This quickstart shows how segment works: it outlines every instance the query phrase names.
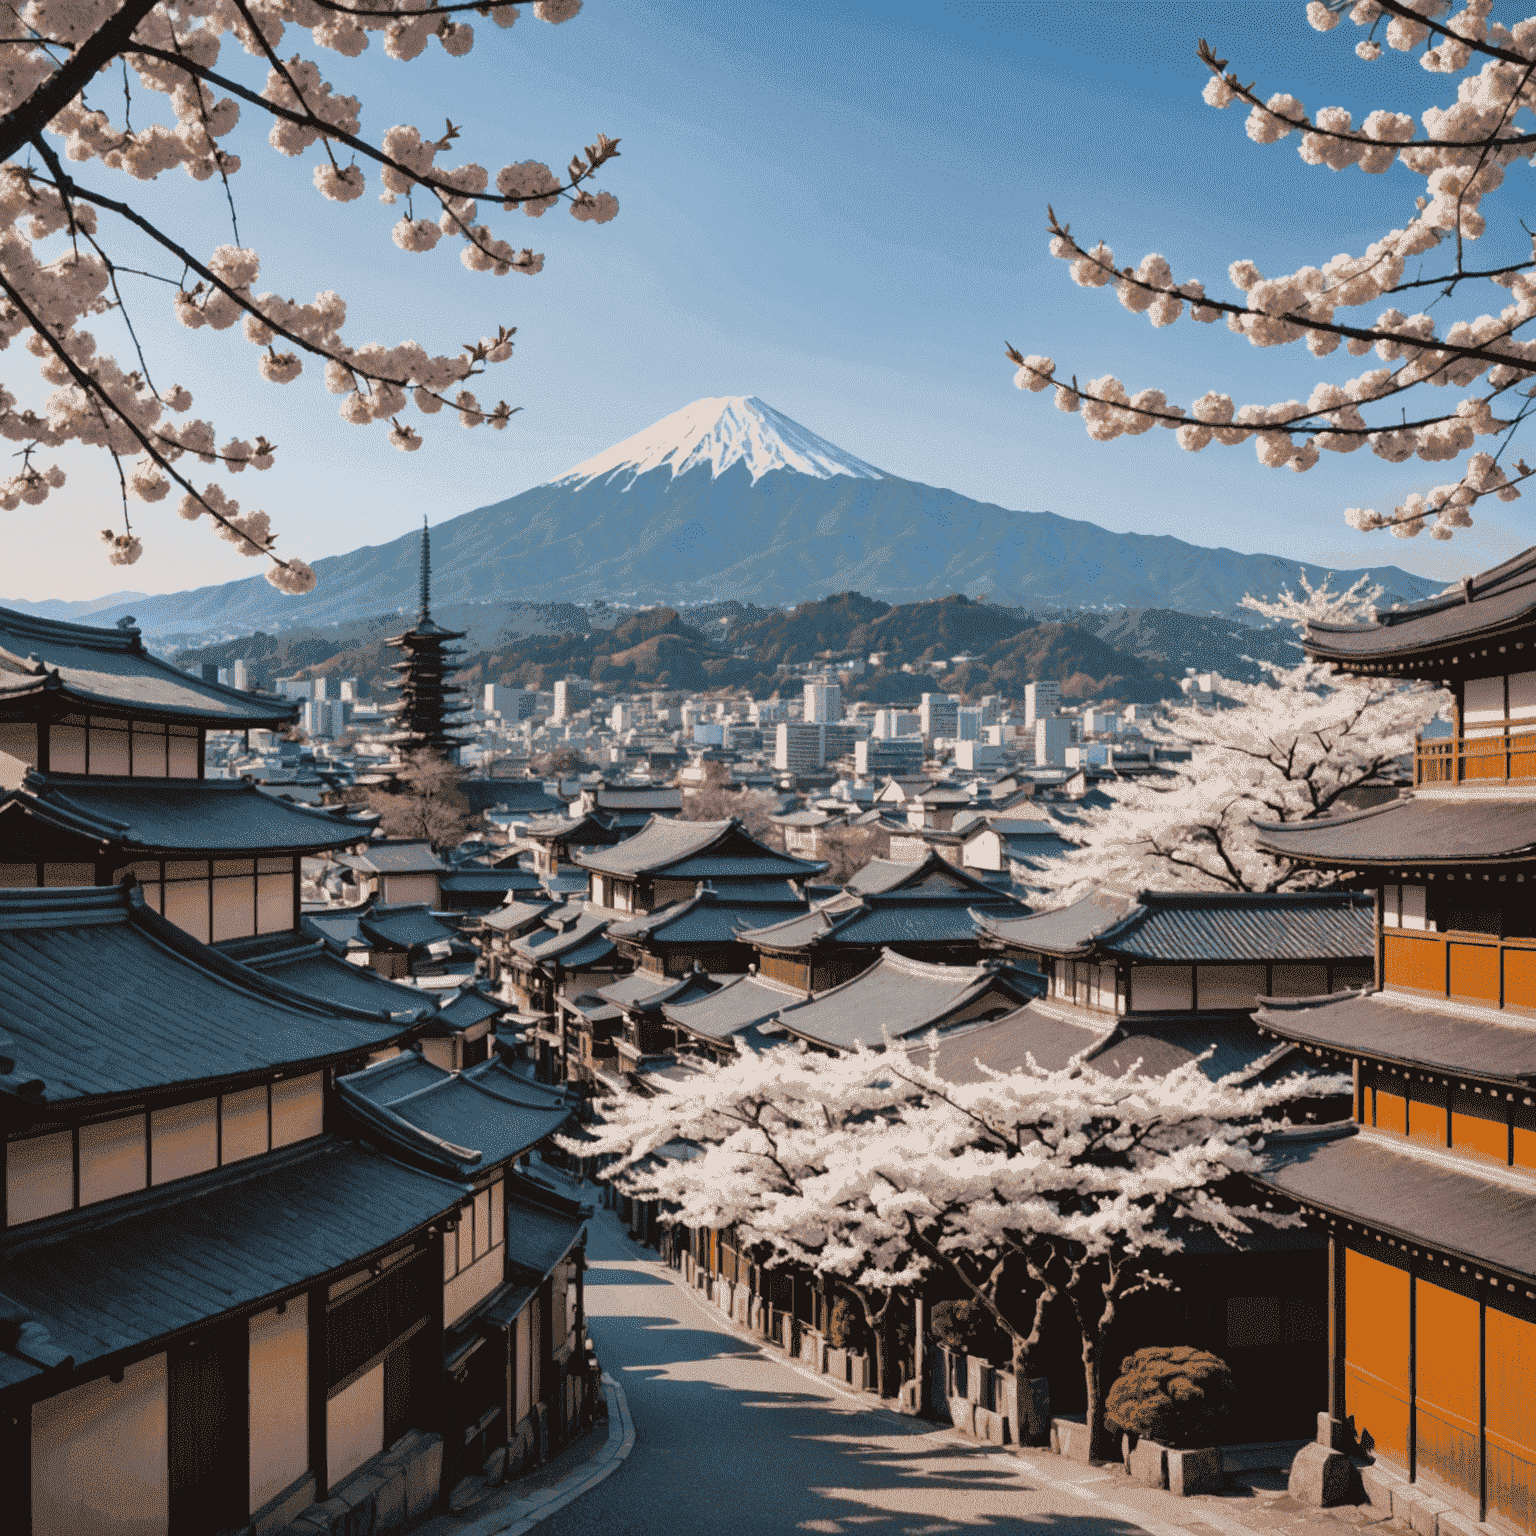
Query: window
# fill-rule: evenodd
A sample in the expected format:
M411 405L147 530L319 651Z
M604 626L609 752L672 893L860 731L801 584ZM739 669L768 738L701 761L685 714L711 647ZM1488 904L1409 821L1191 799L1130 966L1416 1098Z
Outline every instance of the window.
M1434 925L1427 920L1427 888L1422 885L1404 885L1400 887L1401 893L1401 926L1406 929L1433 931Z
M1397 927L1401 925L1401 899L1402 887L1398 884L1390 884L1382 886L1382 917L1383 927Z
M275 1149L322 1133L323 1127L324 1097L324 1073L316 1072L301 1078L275 1081L272 1085L271 1128L271 1147Z
M1203 965L1198 968L1197 1002L1200 1011L1242 1010L1252 1009L1265 988L1265 967L1261 965Z
M90 718L87 751L88 772L93 775L126 776L131 775L131 737L127 721L115 718L94 716Z
M132 729L132 772L135 777L163 778L167 776L167 734L165 725L149 722L134 722Z

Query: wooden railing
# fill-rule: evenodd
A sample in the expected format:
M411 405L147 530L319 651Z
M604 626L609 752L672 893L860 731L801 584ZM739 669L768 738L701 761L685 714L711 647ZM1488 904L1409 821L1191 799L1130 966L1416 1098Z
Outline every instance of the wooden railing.
M1415 785L1536 779L1536 723L1504 722L1504 727L1495 734L1444 738L1417 738L1415 746Z
M1387 987L1399 987L1496 1007L1536 1010L1536 940L1455 933L1434 933L1388 928L1385 933L1383 981Z

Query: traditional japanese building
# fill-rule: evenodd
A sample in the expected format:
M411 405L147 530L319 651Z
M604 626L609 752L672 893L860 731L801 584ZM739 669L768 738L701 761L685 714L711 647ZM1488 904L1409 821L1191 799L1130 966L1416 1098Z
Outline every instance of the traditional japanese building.
M106 629L45 621L0 610L0 780L9 790L0 799L0 887L110 885L133 875L151 908L205 943L294 930L300 923L302 858L367 839L367 825L269 795L248 782L203 778L203 742L209 730L286 726L294 717L292 703L197 680L149 654L133 627Z
M982 924L1023 918L1029 910L1004 890L932 853L916 864L872 859L848 881L842 893L777 923L741 927L739 940L751 948L762 976L808 992L822 992L872 967L886 950L935 964L974 965L983 957Z
M784 1032L814 1047L834 1052L850 1050L859 1045L880 1049L886 1033L894 1040L958 1027L1013 1012L1035 995L1034 979L997 960L972 967L926 964L887 950L872 968L808 1000L781 1008L773 1020Z
M462 690L450 682L455 663L464 654L452 644L464 637L464 632L455 632L438 625L430 614L430 535L424 519L421 542L420 601L416 623L410 629L384 642L403 653L403 659L391 667L398 675L389 685L398 691L397 701L389 707L396 729L391 739L402 753L426 749L453 760L462 741L455 729L468 707L459 701Z
M1536 611L1536 551L1531 551L1436 598L1389 611L1361 626L1312 625L1306 636L1307 654L1358 675L1440 682L1455 696L1454 734L1418 744L1413 790L1384 805L1323 821L1260 827L1261 847L1376 892L1376 991L1341 998L1268 1003L1257 1017L1263 1028L1354 1075L1354 1122L1343 1134L1276 1147L1266 1182L1306 1210L1330 1239L1333 1319L1326 1439L1361 1450L1419 1487L1424 1507L1526 1533L1536 1527L1536 1049Z

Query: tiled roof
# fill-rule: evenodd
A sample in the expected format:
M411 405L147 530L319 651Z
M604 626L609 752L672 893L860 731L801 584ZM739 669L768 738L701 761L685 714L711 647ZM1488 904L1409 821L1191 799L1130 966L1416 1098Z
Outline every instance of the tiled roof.
M536 872L517 867L495 868L473 866L459 868L440 876L439 887L443 893L476 894L499 898L511 892L533 892L540 889L541 881Z
M935 899L923 892L898 892L861 901L833 901L781 924L740 932L742 940L766 949L796 950L821 942L837 946L882 947L909 944L967 943L976 939L981 917L997 922L1028 909L997 892L983 887L983 893L953 893L949 899Z
M560 964L568 971L574 971L605 959L614 953L616 947L611 939L604 934L598 934L579 945L562 953L557 957Z
M400 1016L417 1017L431 1012L434 1004L417 989L387 979L372 968L350 963L328 949L322 940L310 940L292 932L227 942L217 946L225 955L317 1001Z
M1392 661L1417 652L1485 641L1536 622L1536 549L1530 549L1499 566L1464 581L1441 595L1391 610L1378 611L1376 623L1364 625L1309 624L1304 640L1309 655L1348 662Z
M1027 1069L1031 1056L1042 1070L1057 1071L1106 1040L1114 1031L1114 1021L1109 1019L1098 1022L1074 1018L1063 1012L1031 1003L1001 1017L973 1027L964 1027L939 1037L931 1064L941 1077L958 1084L984 1082L987 1069L1005 1073ZM919 1038L909 1047L914 1061L926 1067L931 1060L928 1043Z
M1451 865L1469 861L1497 861L1536 854L1536 798L1483 800L1413 793L1348 815L1295 823L1254 823L1260 849L1304 862L1338 867L1379 864Z
M719 822L690 822L654 816L635 835L611 847L574 852L573 862L594 871L632 877L641 873L679 879L806 877L821 873L827 867L824 861L802 860L769 847L751 836L736 819Z
M1069 953L1083 949L1099 935L1114 926L1138 905L1135 895L1096 890L1066 907L1010 920L998 921L982 920L979 930L1007 946L1052 953Z
M384 1138L392 1150L453 1175L483 1172L520 1154L566 1124L575 1107L563 1094L514 1076L495 1058L458 1074L433 1067L437 1080L396 1093L415 1081L420 1072L395 1074L373 1092L359 1082L392 1066L392 1062L338 1080L343 1102L373 1133Z
M0 1240L0 1293L13 1299L47 1330L52 1342L82 1364L118 1354L357 1264L441 1216L465 1199L467 1186L410 1168L368 1147L327 1136L165 1186L83 1209L38 1225L13 1228Z
M649 914L610 924L608 931L611 937L679 943L734 943L744 925L761 923L776 917L788 917L805 910L804 902L792 899L772 904L744 904L736 900L734 891L728 887L721 891L706 889L689 899Z
M492 797L490 805L504 807L511 816L535 814L563 813L565 803L563 799L548 792L540 780L497 779L484 781L484 794Z
M16 1065L10 1082L41 1081L43 1100L50 1103L328 1062L398 1038L403 1024L305 996L197 942L146 908L137 891L111 888L0 889L0 1051Z
M1308 893L1141 892L1133 896L1099 890L1066 908L1001 923L983 915L982 930L1004 946L1061 954L1099 952L1159 963L1188 962L1230 963L1364 958L1375 953L1374 915L1370 899L1359 893Z
M506 1228L508 1264L510 1268L541 1280L551 1272L582 1239L589 1210L543 1187L535 1180L513 1173L508 1180Z
M556 908L546 917L544 925L511 941L510 950L534 961L562 958L567 954L584 946L591 940L605 935L609 919L583 908Z
M374 942L402 948L409 948L443 942L451 942L458 938L458 930L436 917L424 903L376 905L359 919L359 930L363 936Z
M1262 1181L1284 1195L1433 1250L1448 1251L1522 1279L1528 1286L1536 1273L1536 1180L1492 1167L1486 1172L1454 1154L1429 1150L1402 1137L1363 1129L1329 1139L1272 1137Z
M846 882L846 890L863 895L881 894L901 889L969 889L981 893L991 893L991 887L973 872L950 863L932 850L919 862L871 859ZM903 831L916 833L916 829L902 827Z
M1286 1040L1323 1047L1346 1054L1442 1071L1527 1083L1536 1082L1536 1033L1525 1020L1498 1022L1389 993L1353 994L1299 1001L1264 999L1255 1022Z
M954 1014L992 993L1000 1009L1026 1002L1032 991L1022 979L996 966L965 967L936 965L910 960L887 949L868 971L779 1014L779 1020L793 1035L844 1050L860 1042L877 1049L882 1044L882 1028L895 1038L942 1026Z
M356 860L356 866L366 871L388 874L442 872L445 866L428 842L395 842L378 840L370 842Z
M664 977L654 972L641 969L635 971L600 989L598 994L608 1002L617 1005L638 1003L652 999L659 1000L670 994L679 983L675 979Z
M25 814L51 826L138 852L218 855L306 852L338 848L366 839L370 827L269 795L244 780L159 780L47 776L31 773L21 788L0 799L0 816Z
M624 810L675 811L681 808L682 798L679 788L664 786L619 786L600 784L592 790L598 810L620 809Z
M98 627L48 620L0 608L0 705L52 694L64 704L109 706L141 718L158 718L222 729L284 726L294 718L297 708L292 702L203 681L148 653L137 630Z
M537 922L553 909L562 905L561 901L546 897L527 901L507 901L490 912L482 915L480 921L484 926L504 933Z
M717 991L706 998L677 1007L663 1005L663 1014L669 1021L698 1035L719 1040L768 1021L786 1007L804 1000L804 994L790 988L774 984L757 975L749 974L727 979Z

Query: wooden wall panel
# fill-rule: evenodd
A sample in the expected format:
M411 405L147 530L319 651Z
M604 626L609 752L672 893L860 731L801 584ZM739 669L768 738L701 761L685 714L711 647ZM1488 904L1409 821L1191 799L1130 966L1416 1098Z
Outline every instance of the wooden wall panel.
M1503 955L1504 971L1504 1006L1536 1009L1536 950L1506 948Z
M1506 1107L1503 1100L1491 1094L1474 1094L1467 1090L1458 1090L1452 1097L1451 1134L1453 1148L1503 1164L1508 1162L1508 1119Z
M1415 1326L1416 1348L1416 1476L1430 1476L1475 1499L1480 1495L1480 1392L1479 1303L1475 1297L1457 1293L1421 1278L1417 1282Z
M1443 1084L1416 1081L1409 1086L1408 1133L1411 1137L1425 1141L1434 1146L1444 1148L1447 1142L1447 1090Z
M1346 1252L1345 1308L1346 1413L1354 1416L1357 1432L1369 1436L1378 1452L1403 1465L1407 1458L1410 1318L1408 1273L1352 1249Z
M1487 1381L1486 1385L1488 1510L1490 1519L1500 1518L1525 1531L1536 1529L1536 1401L1531 1384L1536 1381L1536 1325L1488 1306L1486 1313Z
M1449 990L1451 995L1497 1004L1500 997L1500 974L1498 946L1454 942L1449 945Z
M1445 989L1443 941L1433 937L1413 937L1400 933L1387 933L1384 937L1385 948L1384 981L1387 986L1397 986L1443 994Z
M1374 1106L1374 1125L1378 1128L1401 1134L1407 1133L1407 1100L1403 1094L1393 1092L1379 1085L1373 1090Z

